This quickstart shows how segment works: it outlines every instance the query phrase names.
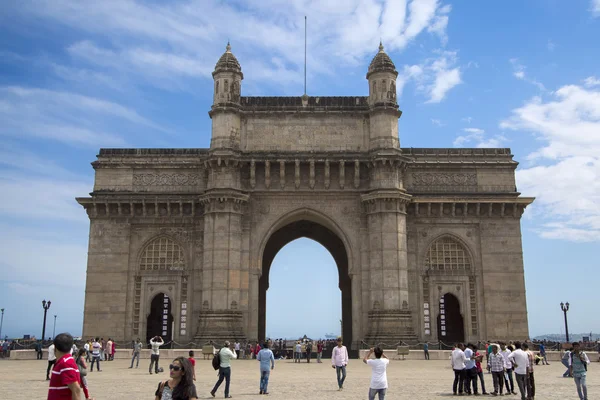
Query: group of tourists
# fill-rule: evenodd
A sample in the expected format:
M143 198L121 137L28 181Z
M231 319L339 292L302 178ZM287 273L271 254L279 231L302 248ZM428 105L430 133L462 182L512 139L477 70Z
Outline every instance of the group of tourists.
M478 380L481 384L481 394L489 394L495 396L516 395L514 381L516 380L518 389L522 400L531 400L535 398L535 386L534 365L541 363L549 366L544 345L540 346L538 355L529 349L529 344L518 342L508 344L502 342L498 344L490 344L480 353L477 346L470 343L465 346L463 343L457 343L451 355L451 365L454 372L454 380L452 389L454 395L479 395L478 388ZM586 371L590 361L588 357L580 348L580 344L576 341L561 359L567 369L562 377L574 377L580 400L587 400ZM494 390L490 393L486 392L482 363L485 354L487 362L487 370L491 373Z

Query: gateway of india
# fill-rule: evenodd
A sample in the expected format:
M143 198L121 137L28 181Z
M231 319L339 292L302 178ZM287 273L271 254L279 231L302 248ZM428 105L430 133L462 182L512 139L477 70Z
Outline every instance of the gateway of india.
M342 306L342 335L348 347L355 351L362 343L394 346L399 343L497 340L528 337L528 329L520 219L533 198L521 197L514 183L517 164L508 148L401 148L398 119L401 115L396 95L397 70L381 44L367 71L369 96L333 97L257 97L241 96L243 71L229 44L214 68L213 104L208 114L213 121L210 148L184 149L101 149L93 165L96 183L90 196L77 199L89 216L90 226L83 337L102 336L124 341L161 335L169 342L203 344L211 340L264 340L266 331L266 300L271 262L284 245L304 236L324 245L337 263Z

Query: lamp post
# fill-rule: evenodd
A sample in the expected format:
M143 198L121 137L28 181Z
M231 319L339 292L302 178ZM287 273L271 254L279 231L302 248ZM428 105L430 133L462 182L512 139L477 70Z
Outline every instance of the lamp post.
M562 310L564 314L565 328L566 338L566 342L569 342L568 321L567 323L567 312L569 309L569 304L568 302L564 303L560 302L561 310Z
M50 300L46 302L45 298L42 302L42 304L44 311L43 325L42 336L42 344L45 339L46 321L47 314L47 310L50 308L51 302Z
M0 326L0 340L2 337L2 331L3 321L3 317L5 309L3 307L1 310L0 308L1 313Z
M57 315L54 315L54 322L53 329L53 333L52 337L54 338L55 337L55 333L56 321Z

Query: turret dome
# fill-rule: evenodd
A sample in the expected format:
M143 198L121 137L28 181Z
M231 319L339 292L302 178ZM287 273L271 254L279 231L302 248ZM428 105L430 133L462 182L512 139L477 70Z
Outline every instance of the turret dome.
M397 72L394 64L390 57L385 53L384 48L381 41L379 47L379 52L375 56L371 62L368 69L367 80L371 74L378 72L390 72L397 76L399 72Z
M231 51L231 47L229 41L226 47L226 51L220 58L217 63L213 72L213 77L216 73L223 72L232 72L241 73L241 68L240 64L237 59Z

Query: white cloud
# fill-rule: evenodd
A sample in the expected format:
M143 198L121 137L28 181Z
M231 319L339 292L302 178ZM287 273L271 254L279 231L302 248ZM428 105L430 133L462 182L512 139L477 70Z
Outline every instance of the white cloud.
M417 90L425 94L428 98L427 103L438 103L442 101L450 90L462 82L460 67L456 66L458 60L456 51L437 51L437 56L433 58L427 58L423 64L417 65L405 66L399 75L397 80L398 88L398 93L401 94L403 86L411 80L416 82L417 86Z
M489 148L494 148L501 147L508 141L506 137L502 135L495 135L491 137L485 135L485 130L478 128L463 128L463 132L468 134L459 136L454 140L453 145L456 147L466 147Z
M591 87L600 86L600 79L599 79L594 76L590 76L583 81L585 86L587 87Z
M554 92L550 100L534 97L512 112L512 116L501 123L500 128L531 132L545 145L527 157L534 166L517 170L517 179L521 193L538 197L533 208L535 215L544 222L544 229L540 232L543 237L582 241L600 241L600 91L575 85L566 85Z
M542 91L546 91L546 89L542 83L534 79L529 78L526 73L526 66L520 63L517 58L511 58L509 61L513 68L513 76L520 80L527 82L537 87Z
M226 40L231 39L234 52L240 61L247 81L251 85L256 76L274 78L265 84L284 84L290 80L278 80L280 76L301 76L304 60L304 15L308 15L308 74L313 75L324 74L334 76L336 63L350 66L365 65L376 52L378 43L381 38L388 52L400 51L425 32L438 36L443 44L447 41L446 30L451 7L436 0L351 0L341 3L335 0L326 0L315 2L276 0L255 0L242 4L228 4L218 0L193 0L182 3L144 3L133 0L124 0L116 2L81 2L77 0L64 0L26 6L26 10L33 15L53 19L93 34L101 34L105 43L102 48L91 41L75 43L69 50L72 56L105 68L116 68L131 75L133 79L141 77L148 83L167 88L170 84L177 90L188 88L177 77L209 78L215 63L223 51ZM448 77L441 76L437 96L442 95L444 82L456 80L456 72L450 72ZM301 85L301 80L295 79L297 87ZM169 78L166 82L155 77Z
M432 118L431 121L432 124L439 127L445 126L445 125L441 120Z
M591 12L594 17L600 17L600 0L591 0L590 7Z
M469 116L468 117L464 117L460 119L462 120L460 121L465 122L469 124L472 122L473 118Z

